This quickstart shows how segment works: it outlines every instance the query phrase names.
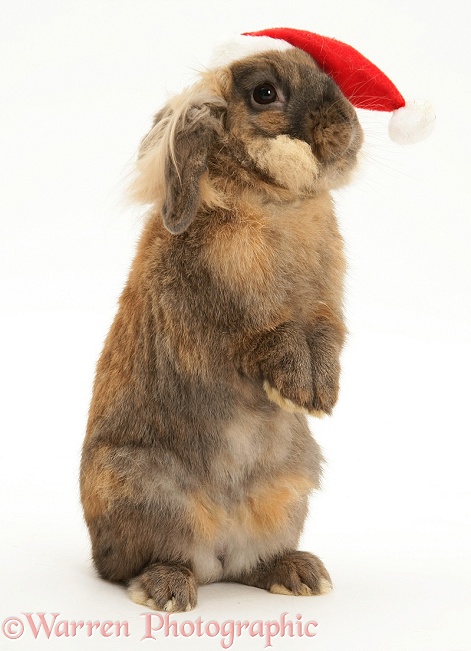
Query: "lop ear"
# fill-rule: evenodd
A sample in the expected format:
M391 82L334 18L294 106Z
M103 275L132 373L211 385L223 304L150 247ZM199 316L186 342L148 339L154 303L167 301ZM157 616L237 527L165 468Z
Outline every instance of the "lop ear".
M200 180L207 167L208 157L215 140L223 134L222 118L226 104L223 98L211 92L193 88L172 99L155 117L154 125L142 142L137 163L137 176L133 183L132 191L135 199L143 203L152 204L161 211L165 227L173 234L181 233L187 228L196 216L200 202Z
M177 234L186 230L196 216L200 203L200 180L207 167L209 154L217 136L221 134L222 128L221 121L218 117L217 107L206 103L201 105L193 105L177 123L174 136L171 142L165 164L165 180L166 190L162 213L164 224L171 233Z

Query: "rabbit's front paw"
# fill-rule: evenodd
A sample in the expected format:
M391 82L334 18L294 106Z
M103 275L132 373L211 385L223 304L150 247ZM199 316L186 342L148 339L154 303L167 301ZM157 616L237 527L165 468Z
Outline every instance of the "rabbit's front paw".
M308 413L312 406L314 396L312 378L311 355L306 336L301 326L293 322L286 322L271 331L262 333L256 340L252 342L252 346L245 356L245 370L249 375L257 377L262 381L263 387L269 399L284 409L291 412L295 411Z
M313 415L331 413L337 401L339 389L340 363L337 355L330 355L320 351L319 347L314 346L311 351L311 360L313 375L313 399L308 412Z
M268 380L264 380L263 387L269 399L286 411L293 413L298 412L303 413L321 418L325 415L325 411L314 409L312 405L312 400L300 400L296 402L286 397L275 387L270 384Z
M244 369L248 374L261 376L264 390L270 400L288 412L301 412L319 417L332 411L337 399L340 367L339 362L340 344L336 330L331 329L328 323L321 321L307 331L300 325L294 322L286 322L269 332L265 332L256 339L245 357Z
M309 385L306 384L306 378L301 385L299 369L297 374L278 373L275 381L264 380L263 387L269 399L288 412L300 412L320 418L332 412L337 400L339 388L339 378L340 368L338 359L325 360L325 358L319 359L318 351L314 351L311 357L311 366L309 376Z
M263 387L270 400L289 412L297 411L308 412L313 400L312 372L309 346L302 328L294 323L285 323L266 335L258 350L259 364L263 380Z
M320 412L324 414L331 414L338 398L339 389L338 376L340 374L330 367L328 376L319 381L319 378L317 378L315 389L315 394L312 412Z

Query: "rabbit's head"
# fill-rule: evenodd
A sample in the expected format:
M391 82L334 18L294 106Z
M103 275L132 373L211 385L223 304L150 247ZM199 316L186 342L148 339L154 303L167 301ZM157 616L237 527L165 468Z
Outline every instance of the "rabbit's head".
M138 160L134 194L139 201L152 204L161 211L165 226L172 234L185 231L194 219L201 205L225 205L236 188L271 194L291 200L313 195L345 184L356 163L363 136L355 110L332 79L322 71L310 56L296 47L285 51L269 51L243 58L230 65L210 70L202 74L198 82L170 101L156 116L153 127L143 141Z

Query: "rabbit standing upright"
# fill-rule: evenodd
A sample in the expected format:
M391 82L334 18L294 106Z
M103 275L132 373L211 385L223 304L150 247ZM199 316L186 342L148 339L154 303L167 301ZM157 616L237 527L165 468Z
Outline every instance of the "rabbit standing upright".
M305 414L330 413L336 402L339 385L339 357L346 334L341 307L345 260L329 191L345 183L357 161L363 135L354 109L336 84L308 54L295 46L252 53L203 72L196 84L171 100L159 113L139 152L135 196L152 206L120 304L98 364L81 467L81 496L96 568L103 579L126 583L132 600L158 610L185 611L196 606L198 585L218 581L235 581L283 594L310 595L322 593L331 587L330 576L316 555L296 550L306 515L309 492L319 487L322 455L308 428Z

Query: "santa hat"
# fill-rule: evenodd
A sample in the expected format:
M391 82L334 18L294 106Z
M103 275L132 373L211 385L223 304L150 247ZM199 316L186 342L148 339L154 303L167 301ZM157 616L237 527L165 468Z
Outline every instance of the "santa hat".
M243 57L270 50L285 50L294 47L301 49L310 55L324 72L334 80L351 103L358 108L378 111L393 112L389 124L389 136L395 142L401 144L413 144L427 137L433 129L435 120L433 108L429 102L416 100L406 102L404 98L389 78L375 65L354 48L338 40L322 36L306 31L289 28L274 28L253 32L248 32L219 46L212 58L211 65L226 65Z

